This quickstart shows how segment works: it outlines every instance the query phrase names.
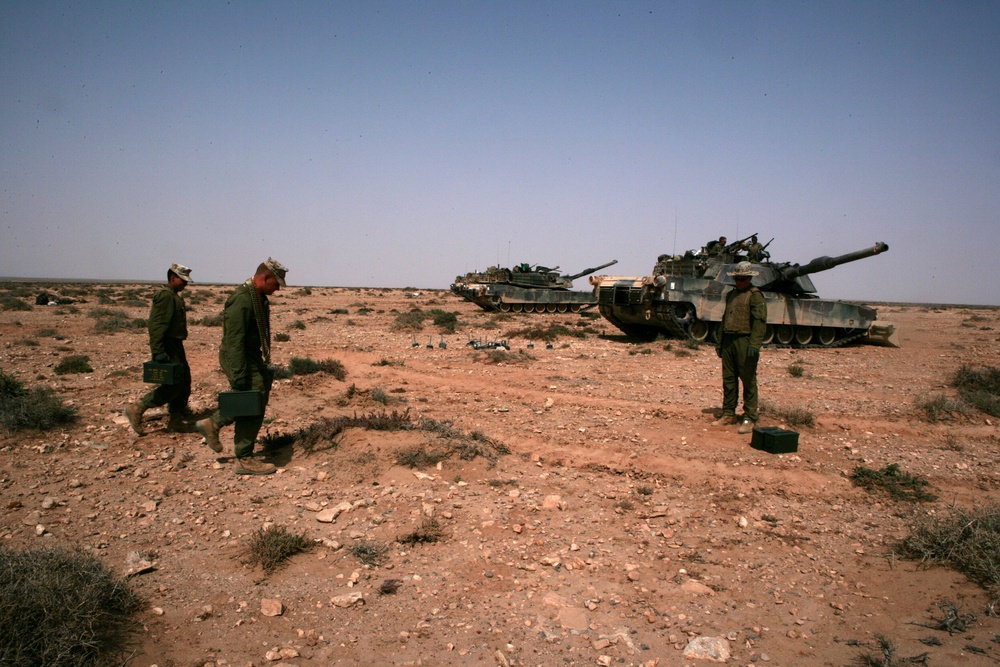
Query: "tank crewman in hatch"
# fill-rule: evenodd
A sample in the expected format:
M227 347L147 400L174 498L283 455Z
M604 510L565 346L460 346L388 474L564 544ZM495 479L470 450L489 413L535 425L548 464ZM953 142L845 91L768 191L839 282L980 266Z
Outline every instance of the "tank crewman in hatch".
M191 281L191 268L175 263L167 271L167 285L154 295L148 321L149 343L153 362L179 364L178 376L173 384L161 384L145 395L138 402L126 404L124 413L132 429L140 436L144 434L141 423L143 414L147 409L168 404L169 418L167 430L177 432L187 431L189 427L184 423L184 417L189 413L188 404L191 388L191 374L186 358L183 343L187 336L185 304L180 294Z
M747 247L747 260L753 263L759 263L770 257L769 253L765 250L765 246L759 243L757 236L753 235L750 239L749 245Z
M714 256L722 253L727 245L727 237L721 235L718 240L710 240L705 246L705 253L709 256Z
M712 424L718 426L739 423L738 434L751 433L759 417L758 406L757 369L760 353L766 330L767 307L765 299L760 290L751 284L752 278L758 274L749 261L741 261L728 275L734 279L735 288L727 292L720 339L716 346L716 351L721 360L723 385L723 415ZM744 416L737 420L736 411L739 395L739 383L743 384L743 400Z
M286 268L271 257L259 265L252 277L235 289L226 302L223 313L223 338L219 354L220 365L227 376L232 390L237 391L256 390L262 392L265 410L273 381L273 372L270 368L270 314L268 297L285 285ZM215 452L223 451L218 432L222 427L235 423L234 446L237 463L235 473L242 475L263 475L275 473L275 465L252 458L254 445L264 418L263 414L245 417L223 417L218 410L209 417L195 423L196 429L205 439L205 443Z

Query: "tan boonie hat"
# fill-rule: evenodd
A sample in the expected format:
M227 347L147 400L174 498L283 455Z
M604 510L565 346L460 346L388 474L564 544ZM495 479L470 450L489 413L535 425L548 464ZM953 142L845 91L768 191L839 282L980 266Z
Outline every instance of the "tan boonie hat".
M287 268L277 261L270 257L263 263L266 267L275 277L281 287L286 287L285 276L287 272Z
M170 271L187 283L193 282L190 276L191 269L181 264L174 263L171 264Z
M759 275L759 272L752 268L752 264L748 261L742 261L736 264L734 271L728 273L728 276L733 277L753 277Z

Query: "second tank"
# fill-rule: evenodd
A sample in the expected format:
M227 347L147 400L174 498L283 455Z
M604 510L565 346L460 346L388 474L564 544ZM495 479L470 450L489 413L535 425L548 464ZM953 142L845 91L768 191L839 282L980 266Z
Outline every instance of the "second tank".
M573 280L615 264L617 260L573 274L559 274L559 267L550 268L539 265L519 264L510 269L492 266L484 272L471 272L457 277L450 290L486 310L508 312L548 313L563 312L575 312L595 306L597 301L592 291L572 291Z

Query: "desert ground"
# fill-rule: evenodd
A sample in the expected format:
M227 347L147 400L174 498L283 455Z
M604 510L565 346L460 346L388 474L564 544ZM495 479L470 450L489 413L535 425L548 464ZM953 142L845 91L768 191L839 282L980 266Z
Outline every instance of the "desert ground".
M322 446L285 446L272 452L279 473L262 478L234 475L231 428L223 430L224 455L210 451L196 433L168 433L165 409L147 411L143 437L131 432L121 408L152 388L141 379L149 351L145 328L98 333L94 309L112 309L145 319L155 284L6 283L28 301L41 290L72 303L0 311L0 368L31 386L48 386L79 411L75 425L50 431L0 432L0 537L9 549L56 545L85 549L128 580L145 601L132 667L371 665L713 665L693 649L703 641L729 654L729 665L852 665L884 635L897 645L896 664L989 665L1000 663L1000 618L989 614L992 594L951 569L903 560L895 549L916 522L935 514L1000 502L1000 431L995 420L975 411L932 423L923 418L921 402L954 392L948 380L960 366L1000 367L1000 311L994 308L882 304L878 316L900 327L902 348L861 345L831 349L764 349L759 370L763 423L799 432L797 453L771 454L750 447L751 437L711 423L720 409L722 380L713 348L666 340L635 345L602 318L579 314L490 314L446 291L288 286L272 299L274 365L301 358L342 363L345 379L321 372L276 381L262 435L279 440L330 418L397 413L421 428L386 431L350 427ZM194 284L187 292L193 412L206 415L227 385L216 358L222 329L206 322L219 314L231 286ZM938 500L916 504L861 490L848 477L859 465L876 470L892 464L930 481ZM313 546L269 574L245 561L251 536L270 525L304 535ZM428 317L418 328L399 328L400 316L415 309L456 313L455 331L445 332ZM948 607L976 617L962 632L933 629ZM88 355L93 373L56 374L56 365L68 355ZM578 334L530 341L525 330L552 323ZM814 426L789 426L779 418L793 410L813 414ZM469 342L507 341L511 349L475 349ZM436 540L405 540L430 528L437 527Z

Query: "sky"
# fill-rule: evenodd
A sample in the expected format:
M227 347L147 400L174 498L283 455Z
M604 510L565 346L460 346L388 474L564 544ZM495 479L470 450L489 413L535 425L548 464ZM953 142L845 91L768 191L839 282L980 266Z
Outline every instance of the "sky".
M0 277L159 281L173 261L190 266L194 281L240 283L269 255L288 267L288 285L443 288L464 272L527 262L575 273L617 258L610 275L648 275L660 254L696 249L722 234L732 240L757 233L775 261L806 262L886 242L890 252L813 276L820 297L867 301L1000 305L1000 38L1000 2L955 2L668 2L504 1L134 2L0 0Z

